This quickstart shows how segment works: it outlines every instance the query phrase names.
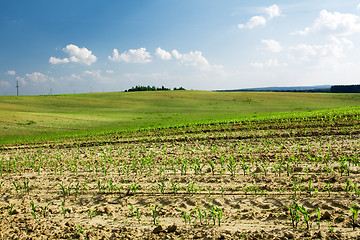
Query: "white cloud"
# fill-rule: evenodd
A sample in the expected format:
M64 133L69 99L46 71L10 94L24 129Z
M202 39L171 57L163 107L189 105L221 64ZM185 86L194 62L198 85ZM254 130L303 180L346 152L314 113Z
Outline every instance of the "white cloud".
M71 61L67 58L64 58L62 59L54 57L50 57L49 62L53 64L68 63Z
M95 70L89 71L88 70L84 71L85 76L86 75L89 75L98 79L101 79L102 78L101 73L101 71L99 70Z
M8 75L13 76L17 73L13 70L10 70L5 73Z
M261 42L266 45L266 49L269 51L276 53L277 53L282 51L282 47L279 42L275 41L277 40L270 39L268 40L262 40Z
M263 16L254 16L245 24L238 24L238 28L240 29L244 29L244 28L248 29L252 29L258 26L265 26L267 21L266 20Z
M347 49L352 49L354 46L353 42L349 40L344 38L340 38L330 37L330 43L322 45L318 45L300 44L296 46L291 48L292 51L299 54L300 55L299 59L303 61L307 61L314 60L321 58L341 58L345 57L345 55L344 51ZM294 57L295 60L298 57Z
M10 83L5 81L0 81L0 86L5 87L10 87Z
M115 73L114 72L114 70L106 70L106 73L111 74Z
M258 62L250 63L250 67L251 66L255 68L261 69L265 67L285 67L289 65L285 63L278 63L280 62L276 59L269 59L269 60L263 63L262 62Z
M252 29L259 26L266 26L267 22L266 18L263 16L252 16L247 23L243 24L238 24L238 28L241 29ZM280 8L275 4L264 9L264 12L268 15L268 19L270 20L281 15L280 10Z
M271 6L270 6L266 8L265 7L265 11L268 15L268 18L271 19L275 18L276 17L280 16L280 11L279 7L275 4Z
M27 79L28 78L31 81L35 83L42 83L48 81L48 80L53 81L54 81L54 78L50 77L39 72L32 72L34 73L27 74L25 75Z
M355 33L360 32L360 18L359 16L347 13L342 13L336 12L332 13L325 10L322 10L319 14L319 16L314 22L311 27L308 27L301 31L296 31L295 34L306 35L310 33L316 33L345 35L349 35Z
M164 60L171 60L172 58L171 54L165 50L164 50L159 47L156 50L156 51L155 55L161 59Z
M96 56L91 53L93 52L84 47L83 48L79 48L78 46L72 44L68 44L65 49L63 49L65 53L69 54L70 58L68 59L72 62L77 62L82 63L87 65L91 65L92 63L96 62L97 58Z
M83 48L79 48L79 47L73 44L69 44L62 50L70 56L67 58L62 58L64 59L54 57L50 57L49 62L53 64L67 63L72 62L79 63L87 65L91 65L93 63L97 61L97 57L91 53L93 52L84 47Z
M112 61L123 61L127 63L148 63L152 62L152 58L149 52L146 51L146 48L141 48L137 49L129 49L126 53L126 51L121 54L119 54L117 49L115 49L113 50L113 54L112 56L108 56L108 59Z
M190 51L190 52L186 54L182 54L177 51L178 50L173 50L172 53L175 59L177 59L181 62L180 63L186 66L193 66L198 68L202 70L209 70L212 68L211 67L207 59L203 56L202 55L201 51Z
M357 5L357 10L360 10L360 4Z

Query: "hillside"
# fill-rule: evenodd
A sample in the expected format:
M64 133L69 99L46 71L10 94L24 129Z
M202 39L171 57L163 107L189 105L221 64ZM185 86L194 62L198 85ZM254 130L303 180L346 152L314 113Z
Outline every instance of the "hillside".
M169 91L167 92L138 92L126 93L122 92L41 96L0 96L0 144L38 139L50 139L54 138L95 134L144 128L150 128L202 122L225 121L248 118L272 116L287 112L309 111L354 106L359 106L360 94L326 94L304 93L239 92L235 93L196 91Z

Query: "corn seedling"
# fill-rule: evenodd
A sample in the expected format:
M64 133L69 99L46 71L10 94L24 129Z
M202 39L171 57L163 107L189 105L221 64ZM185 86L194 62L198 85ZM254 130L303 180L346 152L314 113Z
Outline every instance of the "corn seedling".
M230 156L229 162L227 166L228 170L229 171L231 176L235 176L236 170L236 168L237 164L232 156Z
M48 208L50 204L51 206L52 202L47 203L49 204L44 204L42 207L40 206L42 213L43 217L45 218L48 212Z
M31 214L32 214L35 219L37 215L37 209L35 208L37 208L34 203L35 202L30 202L31 210L32 210Z
M95 215L96 217L97 212L92 210L91 208L92 207L88 208L87 213L89 218L92 219Z
M9 209L9 215L12 215L14 213L14 209L15 203L10 203L8 207Z
M153 223L154 225L158 225L159 223L157 220L158 214L157 210L158 206L158 204L153 205L155 206L150 206L151 211L151 215L153 219Z
M293 229L297 228L298 222L300 221L300 217L298 213L299 207L299 206L294 200L292 206L290 206L286 205L289 211L288 217L291 219Z
M298 209L303 215L304 220L306 223L307 228L305 229L309 230L310 228L310 224L309 226L310 219L309 214L307 210L304 206L300 207Z
M137 206L136 210L135 215L136 213L136 217L139 223L140 223L141 218L141 214L139 209Z
M354 204L352 205L351 205L350 209L352 213L352 219L351 217L353 229L354 231L356 227L360 227L359 226L356 222L357 217L359 213L359 209L360 209L358 205Z
M318 228L320 231L320 227L321 213L319 207L316 211L317 215L317 222Z

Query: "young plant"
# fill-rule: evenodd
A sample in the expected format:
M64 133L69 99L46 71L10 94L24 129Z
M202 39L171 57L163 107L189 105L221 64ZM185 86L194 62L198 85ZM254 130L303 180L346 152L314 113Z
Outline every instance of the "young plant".
M50 204L51 206L52 202L47 203L49 204L44 204L42 207L40 206L42 213L43 217L45 218L48 212L48 208Z
M300 207L299 206L299 210L303 215L304 221L306 222L307 228L305 229L309 230L310 228L310 224L309 226L310 219L308 211L306 210L304 206Z
M30 202L31 210L32 210L31 214L32 214L35 219L37 215L37 209L35 208L37 208L34 203L35 202Z
M91 220L95 215L96 217L97 212L91 209L91 208L92 207L88 208L87 212L88 214L88 216Z
M151 211L151 215L153 219L153 223L154 225L158 225L159 223L157 220L158 214L157 210L158 206L158 204L153 205L155 206L150 206Z
M299 206L295 201L294 199L293 202L292 206L290 206L286 205L289 211L288 217L290 218L292 223L293 229L297 228L298 223L300 219L300 216L298 214Z
M354 204L352 205L351 205L350 209L352 213L352 220L351 218L352 222L353 229L354 231L356 227L360 227L356 222L357 217L359 212L359 208L360 209L358 205Z
M136 217L139 223L140 223L141 218L141 214L139 209L137 206L136 210L135 215L136 213Z
M228 170L229 171L231 176L234 177L236 172L236 168L237 164L232 156L230 156L229 162L227 166Z
M14 214L14 209L15 203L10 203L8 207L9 209L9 215L10 215Z
M317 215L317 222L318 228L320 231L320 227L321 213L319 207L316 211Z

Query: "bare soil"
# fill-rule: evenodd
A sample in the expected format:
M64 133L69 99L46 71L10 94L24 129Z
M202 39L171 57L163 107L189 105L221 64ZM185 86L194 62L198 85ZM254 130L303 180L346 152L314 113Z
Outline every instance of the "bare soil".
M1 186L0 191L0 239L305 239L358 239L360 231L356 219L354 224L351 210L360 204L358 184L360 180L360 170L359 159L360 149L358 116L343 118L326 120L322 119L293 120L280 123L270 121L241 123L232 123L137 132L126 136L100 137L96 139L76 140L59 143L4 147L0 153ZM293 210L296 205L306 210L309 218L308 225L304 213L298 212L293 225L289 208ZM320 211L319 219L316 211Z

